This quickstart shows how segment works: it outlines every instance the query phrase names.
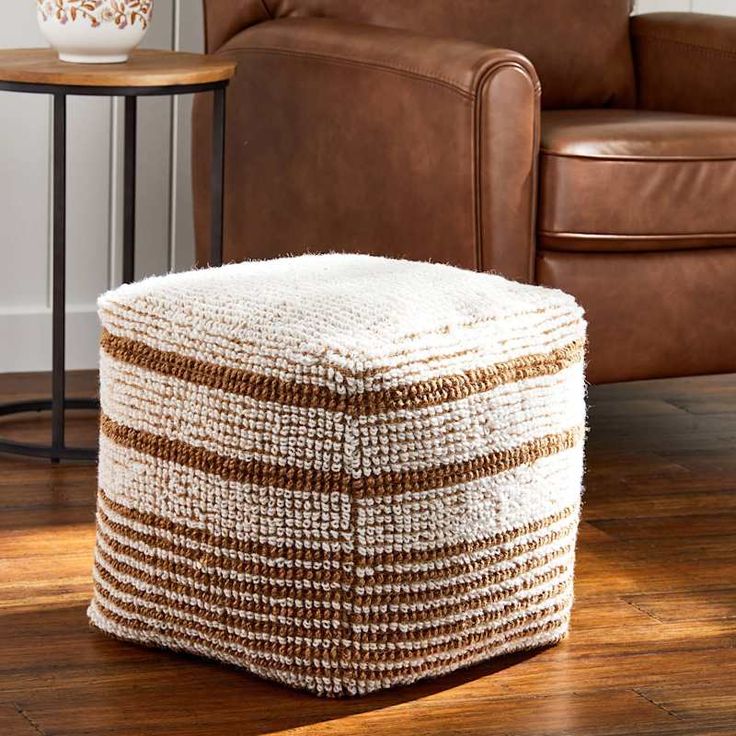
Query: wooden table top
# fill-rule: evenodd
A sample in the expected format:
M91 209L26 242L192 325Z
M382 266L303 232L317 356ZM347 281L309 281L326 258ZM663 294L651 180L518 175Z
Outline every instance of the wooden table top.
M60 61L53 49L9 49L0 51L0 82L45 85L91 87L158 87L207 84L226 81L233 77L237 64L226 59L198 54L159 50L137 50L133 52L128 62L115 64L79 64Z

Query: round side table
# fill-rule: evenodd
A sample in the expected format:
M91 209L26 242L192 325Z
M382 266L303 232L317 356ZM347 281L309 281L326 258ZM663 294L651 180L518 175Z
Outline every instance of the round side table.
M31 412L51 411L52 440L50 445L28 444L0 438L0 452L59 460L96 460L97 449L68 447L65 441L65 411L100 408L96 399L66 399L65 394L66 224L66 154L67 132L66 100L69 95L125 97L123 245L123 281L134 281L135 245L137 123L137 98L143 96L159 96L197 93L210 91L214 93L212 186L212 210L211 265L222 265L226 87L237 69L235 62L204 55L165 51L136 51L125 64L86 65L61 62L52 50L44 49L0 50L0 90L53 95L53 201L52 398L0 405L0 417Z

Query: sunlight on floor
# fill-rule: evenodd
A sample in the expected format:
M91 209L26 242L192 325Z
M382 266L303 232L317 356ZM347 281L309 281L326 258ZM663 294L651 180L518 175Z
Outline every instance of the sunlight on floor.
M91 577L92 555L94 540L94 525L88 523L12 530L0 529L0 611L18 612L42 609L48 606L65 606L88 601L92 591Z

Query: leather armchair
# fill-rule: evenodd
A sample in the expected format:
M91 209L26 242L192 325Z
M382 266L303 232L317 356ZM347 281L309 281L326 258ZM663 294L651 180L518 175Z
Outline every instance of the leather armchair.
M587 310L590 327L590 379L595 382L736 371L736 19L690 14L655 14L630 18L630 0L366 0L205 0L208 51L235 57L240 66L228 98L225 251L226 259L267 258L306 251L341 250L445 262L563 289L576 295ZM208 107L200 101L195 105L194 178L199 261L206 262L208 210Z

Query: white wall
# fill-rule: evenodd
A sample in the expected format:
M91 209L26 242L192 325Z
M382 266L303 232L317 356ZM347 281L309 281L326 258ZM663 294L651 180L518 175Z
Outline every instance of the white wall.
M0 93L0 372L48 370L50 366L50 272L51 232L50 228L51 106L47 96ZM122 208L122 102L116 99L71 97L68 104L68 334L67 359L69 368L87 368L96 366L98 331L95 303L98 294L119 283L121 274ZM194 247L189 162L191 97L140 99L139 106L137 277L187 268L193 261ZM203 43L200 0L156 0L154 19L144 46L200 51ZM0 35L0 48L45 46L36 24L35 0L5 0Z
M736 0L636 0L636 13L668 11L687 11L700 13L730 15L736 15Z
M47 97L0 92L0 372L48 370L50 363L50 225L51 109ZM94 304L98 294L119 283L121 251L122 104L118 100L71 98L69 106L69 194L68 283L69 305L67 359L69 368L87 368L96 366L98 330ZM194 247L189 163L189 124L191 98L141 100L139 106L139 174L137 276L188 268L193 261ZM155 20L144 44L150 47L201 51L202 39L201 0L156 0ZM34 0L3 0L4 13L0 31L0 47L40 46L44 43L36 27ZM736 15L736 0L638 0L637 11L685 10Z
M637 12L680 11L687 11L710 14L732 15L736 15L736 0L637 0Z

